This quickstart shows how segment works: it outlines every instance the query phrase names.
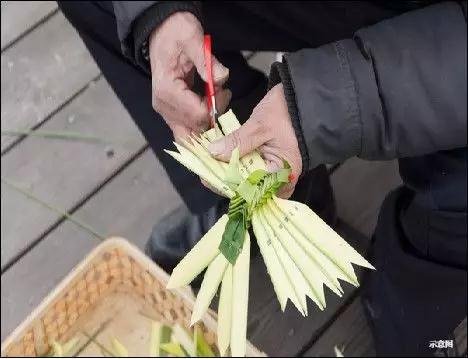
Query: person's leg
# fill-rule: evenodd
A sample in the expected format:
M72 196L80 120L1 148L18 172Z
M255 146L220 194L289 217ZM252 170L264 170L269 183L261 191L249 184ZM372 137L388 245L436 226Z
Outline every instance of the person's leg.
M80 2L68 1L59 3L61 10L78 32L106 79L141 131L159 160L164 167L174 186L187 206L194 213L202 213L217 201L218 197L202 186L198 177L190 173L162 151L168 149L173 147L173 140L172 133L159 114L153 111L151 97L151 80L145 73L123 56L120 49L120 43L117 36L115 20L111 2Z
M416 159L407 159L399 166L404 179L414 184L411 189L406 185L392 192L384 201L375 232L371 255L371 259L377 270L367 276L362 297L365 311L373 330L377 354L383 356L420 356L424 355L445 356L458 355L453 333L458 324L467 316L467 275L466 271L467 249L466 186L466 148L464 158L440 153ZM444 347L439 347L439 339Z

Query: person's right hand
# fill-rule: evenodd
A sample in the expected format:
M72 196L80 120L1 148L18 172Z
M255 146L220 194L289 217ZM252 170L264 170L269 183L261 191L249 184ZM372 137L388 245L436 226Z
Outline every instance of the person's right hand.
M179 12L170 16L152 32L149 42L149 49L152 77L152 100L153 108L162 116L172 131L176 140L184 139L193 132L199 133L209 128L210 122L210 116L206 104L206 100L192 91L194 80L195 70L205 82L206 76L204 53L204 36L202 26L195 16L188 12ZM230 91L221 87L229 76L229 70L220 63L213 56L213 75L216 94L216 102L218 110L221 114L229 103L231 95Z

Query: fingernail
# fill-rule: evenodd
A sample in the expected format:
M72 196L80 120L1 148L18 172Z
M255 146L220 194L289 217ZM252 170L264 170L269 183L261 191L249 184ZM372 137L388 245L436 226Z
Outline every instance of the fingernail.
M222 154L224 150L224 144L222 140L221 141L217 141L209 144L208 149L210 153L214 156L217 156Z

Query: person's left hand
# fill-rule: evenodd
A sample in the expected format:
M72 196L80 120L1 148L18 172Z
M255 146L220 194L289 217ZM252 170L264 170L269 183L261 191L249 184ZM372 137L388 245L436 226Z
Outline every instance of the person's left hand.
M298 178L302 171L302 160L296 136L292 126L285 98L282 84L278 84L271 89L255 108L249 120L237 130L222 139L210 144L209 149L212 155L218 159L225 161L229 161L232 151L238 146L241 157L246 154L256 149L261 154L267 165L269 171L273 172L283 167L283 159L289 163L292 169L292 174L290 183L282 187L278 195L284 198L289 198L292 194Z

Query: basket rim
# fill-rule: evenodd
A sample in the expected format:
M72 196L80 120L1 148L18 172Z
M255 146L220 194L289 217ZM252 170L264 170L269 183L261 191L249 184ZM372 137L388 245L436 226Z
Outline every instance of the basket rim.
M144 254L140 249L123 237L113 236L106 239L94 248L76 265L69 272L47 295L33 311L13 330L1 344L1 356L6 355L7 348L17 340L19 335L23 332L50 306L67 287L72 280L86 269L89 263L105 250L113 248L122 248L128 254L137 259L142 266L165 284L169 281L169 276L160 266ZM195 299L189 287L185 288L171 289L171 292L175 293L185 301L193 308ZM216 332L217 322L216 323L217 315L209 309L202 318L205 325L211 330ZM247 341L247 348L251 355L262 356L266 355Z
M145 255L133 244L124 238L115 236L106 239L94 248L76 265L69 272L47 295L40 303L7 337L1 344L1 354L4 355L7 348L18 339L19 334L24 331L49 307L67 287L72 280L86 269L89 263L104 251L116 247L122 248L127 253L137 259L143 266L160 280L166 284L169 279L169 275L154 262ZM174 289L174 292L193 307L194 301L193 297L189 295L187 290ZM216 323L211 313L207 313L207 316L203 318L205 323L213 328L215 327Z

